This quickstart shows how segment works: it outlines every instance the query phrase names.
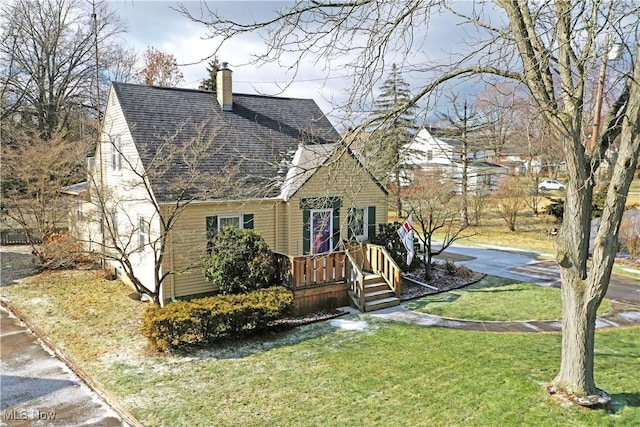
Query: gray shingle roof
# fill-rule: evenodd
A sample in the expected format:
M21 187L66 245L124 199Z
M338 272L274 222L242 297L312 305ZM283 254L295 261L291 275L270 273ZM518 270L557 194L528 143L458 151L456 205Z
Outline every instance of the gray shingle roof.
M252 197L274 197L280 195L280 186L286 175L292 157L300 143L323 144L334 142L340 138L337 132L312 99L299 99L240 94L233 94L233 112L223 112L214 93L200 90L169 88L119 83L112 84L145 168L149 168L159 152L167 150L166 142L168 135L177 135L170 142L179 148L186 141L197 137L201 128L208 135L215 135L213 145L198 163L199 173L212 174L232 165L235 169L234 181L238 186L262 189L261 194ZM176 182L187 173L189 166L176 156L166 173L155 175L149 174L154 193L160 201L175 201ZM218 188L214 197L231 197L231 187L226 195Z

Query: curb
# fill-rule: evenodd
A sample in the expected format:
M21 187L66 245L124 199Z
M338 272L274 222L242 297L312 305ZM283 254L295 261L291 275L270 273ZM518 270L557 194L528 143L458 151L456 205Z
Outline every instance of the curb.
M4 298L0 298L0 305L16 317L27 326L27 328L46 344L56 357L60 360L76 375L94 392L115 412L119 415L124 423L131 427L145 427L132 415L100 384L94 380L79 366L70 358L51 340L46 335L40 328L32 323L23 313Z

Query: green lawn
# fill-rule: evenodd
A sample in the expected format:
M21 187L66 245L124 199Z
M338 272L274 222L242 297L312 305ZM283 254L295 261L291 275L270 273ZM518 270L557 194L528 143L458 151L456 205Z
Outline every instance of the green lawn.
M560 289L519 282L510 279L493 276L487 276L479 282L465 288L439 294L431 295L405 303L406 307L412 310L451 318L481 320L486 321L529 320L555 320L561 318L562 311ZM601 315L610 309L611 305L610 300L604 299L597 313Z
M128 299L129 290L119 282L98 279L93 272L64 272L39 275L18 285L0 288L0 292L34 321L77 362L147 426L193 426L197 425L246 426L370 426L513 425L576 426L636 425L640 415L640 376L636 375L640 357L640 326L596 332L596 379L599 386L612 394L614 403L611 413L564 407L545 396L543 383L552 379L559 365L561 334L553 333L503 334L452 330L382 321L366 315L349 319L366 321L369 327L363 331L337 330L327 321L187 355L150 355L139 332L139 318L145 304Z

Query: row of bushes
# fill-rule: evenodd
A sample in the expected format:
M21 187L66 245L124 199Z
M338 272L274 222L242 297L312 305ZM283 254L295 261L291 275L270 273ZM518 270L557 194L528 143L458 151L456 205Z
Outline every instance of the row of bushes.
M208 345L218 341L245 336L268 328L273 321L281 318L291 312L294 300L292 292L281 285L268 288L261 289L244 294L221 295L188 301L179 301L163 307L149 306L144 313L143 322L143 333L148 339L152 349L162 351L183 349L193 346Z

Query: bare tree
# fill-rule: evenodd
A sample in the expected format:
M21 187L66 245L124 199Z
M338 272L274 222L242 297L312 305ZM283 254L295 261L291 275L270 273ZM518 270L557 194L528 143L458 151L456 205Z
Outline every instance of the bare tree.
M76 141L70 141L55 135L48 140L19 133L19 137L13 140L12 144L4 144L2 148L2 166L1 170L3 223L8 226L24 234L34 253L42 264L45 260L46 251L42 244L52 233L61 228L66 228L70 204L70 200L61 194L62 188L76 181L84 169L83 164L85 157L84 147Z
M143 54L143 66L136 74L139 82L146 85L150 85L170 87L175 87L183 81L184 77L178 66L175 58L172 54L164 53L153 47L149 47Z
M562 393L584 405L598 405L607 400L607 395L596 387L593 372L596 311L606 292L617 247L617 236L626 199L640 149L640 86L639 7L636 1L603 2L592 0L569 2L562 0L537 2L498 0L495 4L436 1L384 1L364 0L357 2L296 2L283 8L276 16L260 21L234 22L210 10L210 16L192 16L185 7L181 11L190 18L207 26L208 36L226 42L240 34L258 31L265 39L265 50L256 55L256 62L286 62L290 57L294 69L309 60L339 67L353 75L351 102L363 98L381 77L388 57L401 58L422 72L424 84L414 93L413 104L425 99L437 89L450 82L482 78L487 82L514 81L526 87L538 110L562 145L569 178L565 214L571 221L564 221L556 242L556 259L561 268L563 312L562 355L560 369L549 390ZM594 149L585 149L585 107L595 99L587 95L595 92L588 79L606 57L603 34L609 34L621 43L624 55L615 68L601 66L615 77L603 92L615 94L613 103L602 102L604 120L598 129ZM419 63L421 44L414 41L428 35L430 20L437 11L441 17L444 10L470 35L469 48L441 61L432 59ZM591 202L596 173L606 151L617 137L620 141L617 161L614 167L600 226L596 235L592 266L588 266Z
M513 232L516 231L516 225L518 217L527 205L526 199L527 195L527 191L521 186L517 178L508 175L499 181L498 187L492 196L495 202L496 207L500 217L504 220L508 227L509 231Z
M528 101L525 94L514 85L509 83L505 84L497 84L488 88L479 94L475 105L477 113L482 117L481 120L484 124L483 128L480 130L481 140L485 142L486 147L492 149L494 158L500 158L507 143L516 143L513 137L517 135L519 126L522 122L517 118L523 114L523 106L526 106Z
M443 171L417 171L411 185L404 189L403 196L408 212L412 215L414 227L418 232L416 236L424 248L424 257L421 261L425 268L425 279L429 280L432 276L432 259L443 252L457 240L469 236L462 233L467 227L462 227L457 219L459 215L459 206L456 199L453 195L453 184ZM434 233L439 233L439 242L434 242Z
M214 172L207 172L203 165L223 149L223 145L215 141L216 131L205 131L205 125L198 125L193 138L183 138L180 133L185 132L188 124L184 123L169 134L156 135L152 148L133 157L120 142L119 136L110 134L108 129L104 130L106 140L103 144L105 158L110 152L110 157L103 160L104 167L113 167L123 169L123 181L120 186L110 186L103 183L98 169L90 177L91 202L94 206L93 213L101 228L93 237L88 229L79 234L96 255L120 265L138 292L149 295L155 303L159 302L159 294L163 281L172 274L184 272L167 269L163 262L171 233L184 210L194 201L214 198L238 183L234 166L230 164ZM147 286L137 265L143 253L149 255L153 265L154 289ZM145 215L139 216L140 209L132 209L131 206L145 206ZM190 264L187 269L202 264ZM128 212L136 212L135 218Z
M124 29L117 15L110 11L106 3L97 5L96 14L100 18L95 26L91 16L90 4L77 0L18 0L4 3L0 8L0 24L2 31L0 42L0 62L3 106L1 119L11 117L15 120L21 120L25 127L31 127L32 120L37 123L37 130L42 138L48 139L66 130L73 115L79 110L87 110L96 116L97 105L94 87L96 74L95 43L106 48L112 44L106 43Z
M120 44L116 44L109 52L105 52L103 60L111 65L107 71L108 73L109 81L114 81L127 83L136 81L136 70L138 58L138 53L134 48L130 48ZM104 105L104 101L101 99L102 105ZM104 91L105 95L108 91Z
M474 139L474 133L486 125L483 123L479 122L479 115L476 110L474 105L469 105L469 102L465 99L459 104L457 95L453 95L450 100L452 107L445 113L438 113L439 117L446 127L442 132L445 135L449 134L453 138L460 144L455 151L449 154L449 160L455 168L459 168L460 178L459 186L461 198L460 215L460 228L468 228L469 222L468 204L470 188L469 181L470 163L476 155L476 151L482 151L478 141Z

